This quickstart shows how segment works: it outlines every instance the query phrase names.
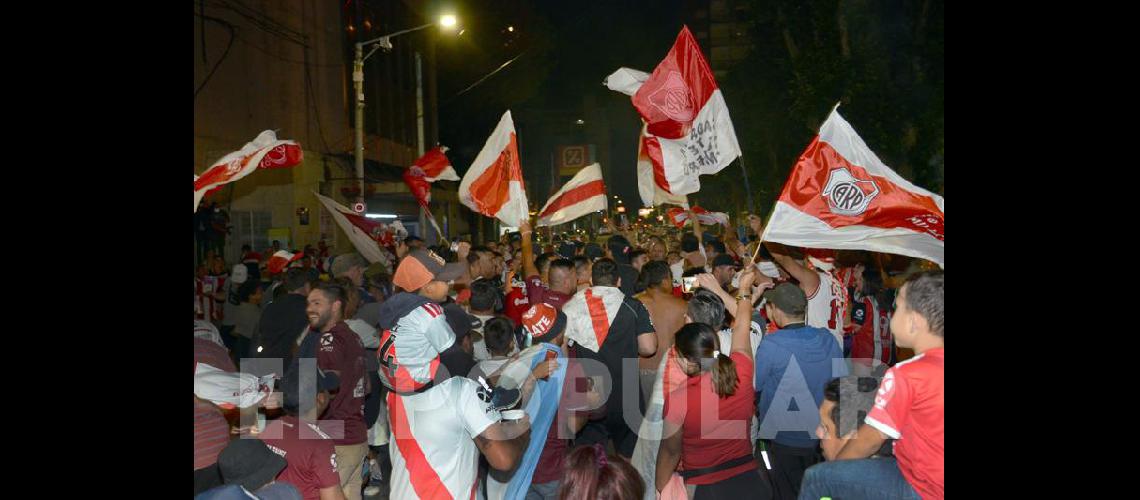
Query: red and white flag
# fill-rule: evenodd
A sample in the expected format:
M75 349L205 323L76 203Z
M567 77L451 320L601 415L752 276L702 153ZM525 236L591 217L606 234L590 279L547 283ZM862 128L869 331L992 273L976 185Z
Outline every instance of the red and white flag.
M568 320L565 333L567 338L594 352L598 352L608 335L610 327L622 305L625 296L618 287L596 286L586 289L576 294L564 304L562 310Z
M429 182L434 182L438 180L442 180L459 181L460 179L445 154L450 149L445 146L440 145L433 148L427 152L420 158L416 160L410 168L422 172L424 178Z
M645 206L650 207L662 204L673 204L687 207L687 197L683 195L673 195L663 188L667 183L661 158L661 150L658 138L647 136L644 123L639 140L639 149L637 165L638 185L639 194Z
M607 87L625 93L636 88L632 98L635 108L648 124L647 135L657 138L660 148L660 160L655 159L651 148L650 157L664 173L664 190L675 195L689 194L700 190L699 175L715 174L742 155L727 107L710 68L687 26L682 29L670 51L650 76L639 85L638 81L642 73L622 67L607 79Z
M286 269L288 265L301 259L305 255L301 252L294 254L285 250L279 250L271 256L267 264L267 267L270 274L276 274L281 272Z
M865 250L903 255L931 260L944 268L944 199L907 181L881 162L847 122L838 114L836 105L817 136L800 156L782 191L768 225L762 239L802 247Z
M216 162L200 176L195 176L195 193L194 197L195 213L204 196L215 191L224 185L242 178L248 175L258 168L285 168L295 166L303 160L303 153L299 144L291 140L277 140L274 130L266 130L240 149L225 156Z
M536 226L540 227L566 223L587 214L607 209L606 189L599 164L595 163L581 169L571 180L564 185L549 199L540 212Z
M337 224L346 234L358 252L371 263L381 262L390 267L390 258L385 250L381 248L377 240L386 228L384 224L370 220L358 214L329 198L314 192L314 194L326 209L330 212Z
M459 197L461 202L470 209L484 215L497 218L508 226L516 226L528 216L528 207L518 155L517 138L509 109L503 116L475 160L462 179L459 189Z
M438 180L446 180L459 181L460 177L456 173L445 154L448 148L444 146L437 146L426 153L403 172L403 178L414 196L421 206L428 209L431 198L431 184Z
M698 206L691 208L692 212L696 215L701 224L710 225L714 225L718 224L727 227L729 221L728 214L721 212L710 212ZM681 208L671 208L666 212L670 220L677 228L682 228L685 224L690 222L688 212Z

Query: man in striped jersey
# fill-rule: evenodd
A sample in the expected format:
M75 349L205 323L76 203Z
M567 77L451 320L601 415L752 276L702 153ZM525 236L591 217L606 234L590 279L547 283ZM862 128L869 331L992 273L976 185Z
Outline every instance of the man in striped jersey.
M390 497L403 499L474 498L479 454L483 454L494 469L508 471L517 464L529 441L529 419L500 423L498 414L480 394L479 382L463 377L452 377L440 368L439 354L455 343L455 337L438 302L446 300L450 282L466 273L466 264L448 263L431 251L413 250L401 261L392 282L404 290L383 303L380 316L381 344L379 351L381 381L391 389L387 397L391 434L390 458L393 464Z

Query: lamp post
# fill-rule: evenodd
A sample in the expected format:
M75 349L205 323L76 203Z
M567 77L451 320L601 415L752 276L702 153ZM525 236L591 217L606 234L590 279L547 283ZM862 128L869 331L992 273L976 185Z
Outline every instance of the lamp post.
M355 51L353 71L353 80L356 102L354 122L355 128L355 140L354 157L356 174L359 180L360 192L359 202L363 203L365 191L363 153L363 123L364 106L363 79L363 62L377 50L382 48L389 51L392 47L391 39L397 36L425 29L437 25L447 28L453 28L457 23L456 17L452 15L444 15L436 22L429 23L413 28L403 30L355 44ZM363 52L364 46L376 44L366 56Z

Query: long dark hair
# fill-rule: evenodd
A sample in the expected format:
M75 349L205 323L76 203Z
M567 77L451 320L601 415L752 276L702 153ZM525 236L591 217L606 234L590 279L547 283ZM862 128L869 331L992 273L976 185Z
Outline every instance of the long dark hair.
M713 386L716 393L722 398L731 396L735 391L739 383L734 363L730 357L722 352L713 359L713 351L720 351L719 340L715 330L707 324L701 323L690 323L685 325L676 333L675 343L680 354L689 361L699 365L702 372L711 371Z

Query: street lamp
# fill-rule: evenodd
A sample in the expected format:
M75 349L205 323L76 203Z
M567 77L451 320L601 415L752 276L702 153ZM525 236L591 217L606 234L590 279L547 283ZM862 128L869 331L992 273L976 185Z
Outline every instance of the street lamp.
M355 50L353 78L354 88L356 95L356 103L354 123L355 127L355 140L354 157L356 174L359 180L361 194L358 201L362 202L365 191L363 153L363 129L362 125L364 106L363 79L363 62L378 49L390 50L392 48L391 39L397 36L421 30L437 25L447 29L455 28L457 21L456 16L450 14L441 16L438 21L399 31L355 44ZM364 46L376 44L367 55L362 54Z

